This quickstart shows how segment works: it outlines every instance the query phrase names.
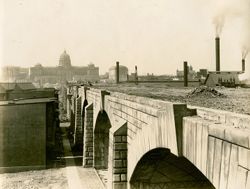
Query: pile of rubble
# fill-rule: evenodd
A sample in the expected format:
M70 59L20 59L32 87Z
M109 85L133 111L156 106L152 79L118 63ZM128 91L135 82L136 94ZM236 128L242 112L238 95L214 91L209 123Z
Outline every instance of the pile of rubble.
M225 97L227 96L219 92L213 88L205 86L201 86L199 87L198 87L193 90L189 93L187 95L188 98L193 97L199 96L200 97Z

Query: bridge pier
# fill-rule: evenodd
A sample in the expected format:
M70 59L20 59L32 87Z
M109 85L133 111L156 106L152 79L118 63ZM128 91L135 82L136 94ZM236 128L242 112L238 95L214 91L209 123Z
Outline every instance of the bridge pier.
M84 140L83 155L83 166L86 167L93 167L93 157L94 159L93 152L93 104L89 104L91 105L86 106L85 111L84 128L84 137L83 142Z
M110 140L110 147L109 152L110 150L109 165L108 173L109 175L108 188L119 189L127 189L127 138L127 125L126 123L116 131L115 132L111 132L110 136L112 137L112 140Z
M82 123L81 106L82 104L81 97L78 97L76 100L75 116L75 120L74 137L74 145L82 145L83 143L83 132Z
M72 104L71 100L72 94L70 92L70 88L67 88L67 98L66 103L68 104L66 104L67 118L69 121L71 118L71 104L72 106L71 102Z

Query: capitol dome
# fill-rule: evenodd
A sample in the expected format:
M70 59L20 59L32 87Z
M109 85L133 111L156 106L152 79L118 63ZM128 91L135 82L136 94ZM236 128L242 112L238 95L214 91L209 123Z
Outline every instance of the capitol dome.
M65 50L61 55L59 61L59 66L66 67L71 67L71 62L70 57L66 52Z

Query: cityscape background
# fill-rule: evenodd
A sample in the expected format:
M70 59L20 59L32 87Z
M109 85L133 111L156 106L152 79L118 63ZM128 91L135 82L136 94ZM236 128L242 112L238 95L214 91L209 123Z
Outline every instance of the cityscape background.
M241 70L241 59L243 47L250 44L248 40L249 28L247 24L249 20L249 9L250 5L247 0L212 0L206 1L196 0L180 1L182 0L170 1L161 0L157 1L146 0L119 2L115 1L97 0L74 1L60 0L51 1L47 0L39 1L23 0L9 1L1 0L1 22L0 37L2 42L0 46L0 66L12 66L31 67L39 63L45 66L57 66L60 54L65 50L70 54L72 65L79 66L86 66L90 63L94 63L99 69L100 74L104 74L118 61L123 65L127 66L130 72L134 72L134 66L138 65L138 74L175 74L177 69L181 69L185 60L197 71L201 68L205 68L209 70L215 70L215 55L214 44L216 20L222 21L221 44L221 70ZM246 70L249 63L246 57Z

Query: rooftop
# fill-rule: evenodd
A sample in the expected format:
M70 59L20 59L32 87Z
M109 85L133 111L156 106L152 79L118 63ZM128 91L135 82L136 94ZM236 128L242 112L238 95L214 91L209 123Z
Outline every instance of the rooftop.
M35 99L20 99L16 100L4 101L0 101L0 106L4 105L23 104L30 104L43 103L52 102L57 100L57 98L37 98Z
M12 90L16 89L23 90L27 90L36 89L36 88L33 84L29 82L19 83L7 83L7 82L5 83L1 82L0 85L0 92L6 92L8 90Z

